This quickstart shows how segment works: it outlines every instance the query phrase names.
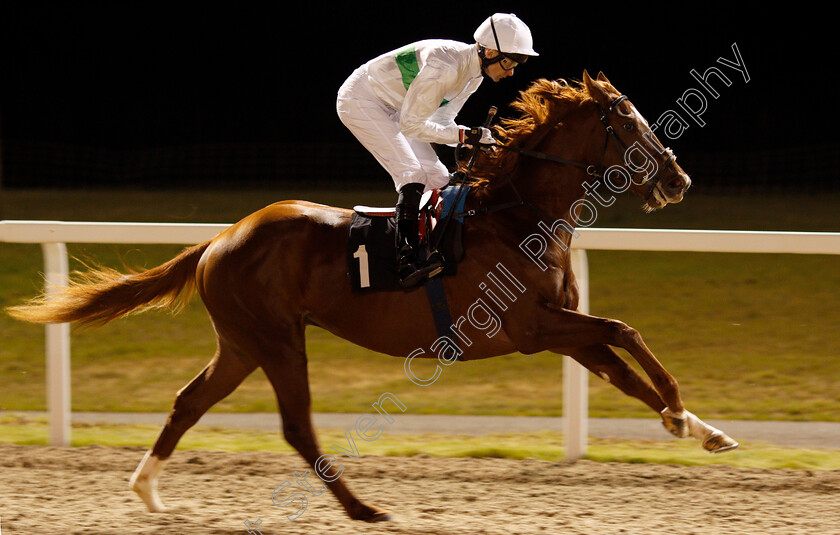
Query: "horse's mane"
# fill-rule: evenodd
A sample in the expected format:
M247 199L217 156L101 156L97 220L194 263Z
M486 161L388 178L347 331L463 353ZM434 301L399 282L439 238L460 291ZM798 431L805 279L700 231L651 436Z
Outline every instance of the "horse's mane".
M519 117L503 118L498 125L493 128L494 135L500 144L530 149L539 142L549 129L562 119L570 109L591 98L585 87L578 81L537 79L528 88L520 92L519 96L509 107L519 113ZM497 148L494 152L481 153L470 172L470 185L480 188L489 184L497 176L503 176L511 172L517 163L519 155L515 152ZM465 164L461 162L461 169L464 170Z

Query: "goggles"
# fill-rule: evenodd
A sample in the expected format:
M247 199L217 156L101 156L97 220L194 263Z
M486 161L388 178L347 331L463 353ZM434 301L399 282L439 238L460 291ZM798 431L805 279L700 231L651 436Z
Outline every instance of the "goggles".
M506 54L500 53L501 59L498 61L504 70L512 70L519 65L526 62L528 58L528 56L520 54Z

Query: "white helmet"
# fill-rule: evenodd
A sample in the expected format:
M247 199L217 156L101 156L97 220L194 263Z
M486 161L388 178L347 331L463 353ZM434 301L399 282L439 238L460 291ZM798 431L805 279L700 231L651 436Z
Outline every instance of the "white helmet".
M475 41L484 48L493 49L507 55L515 54L527 56L538 56L539 54L533 50L533 40L529 28L514 14L497 13L487 18L479 27L474 34Z

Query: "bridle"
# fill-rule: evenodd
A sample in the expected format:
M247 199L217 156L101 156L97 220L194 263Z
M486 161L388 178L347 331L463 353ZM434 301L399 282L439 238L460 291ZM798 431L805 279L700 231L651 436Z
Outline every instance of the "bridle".
M629 99L624 95L620 95L613 100L605 111L596 101L595 103L600 121L605 128L607 135L605 139L603 152L600 161L597 165L563 158L538 151L500 144L489 145L497 148L514 152L525 156L578 168L582 170L591 178L599 180L603 178L607 170L603 165L611 138L619 152L623 154L630 149L619 136L612 125L609 118L612 113L620 104ZM512 189L516 197L516 201L489 206L483 204L455 215L454 210L449 213L445 223L452 217L468 217L521 206L526 207L532 211L546 223L552 226L556 220L539 207L523 199L512 179L508 179L507 183ZM672 150L665 147L664 152L669 155L664 164L659 166L654 176L646 181L651 183L651 188L643 201L647 202L653 194L661 178L661 173L675 162L676 158ZM546 129L546 133L552 130L560 120ZM462 185L466 182L468 176L464 175ZM459 198L464 191L462 187L458 194ZM443 233L437 238L439 242ZM437 243L433 246L436 250Z
M553 156L543 152L530 150L506 145L497 144L493 145L497 148L514 152L530 157L583 169L589 177L602 180L607 169L603 165L610 138L617 149L621 154L626 154L630 147L621 139L610 121L609 115L623 102L628 100L627 95L620 95L614 99L606 110L597 102L593 103L596 107L600 121L605 128L607 135L604 145L604 149L599 164L590 164ZM661 179L663 171L669 167L676 161L676 157L671 149L665 147L664 152L669 156L663 165L659 165L653 177L646 180L651 186L645 198L645 203L649 200Z
M609 120L609 115L619 104L627 99L626 95L619 95L610 105L606 112L596 103L598 109L600 121L604 126L609 136L613 141L619 151L626 155L630 149L618 135ZM672 150L666 147L663 151L669 156L663 165L659 166L653 177L647 180L651 186L645 199L646 203L653 193L661 179L661 173L676 161L676 157ZM605 146L604 157L606 153L606 148Z

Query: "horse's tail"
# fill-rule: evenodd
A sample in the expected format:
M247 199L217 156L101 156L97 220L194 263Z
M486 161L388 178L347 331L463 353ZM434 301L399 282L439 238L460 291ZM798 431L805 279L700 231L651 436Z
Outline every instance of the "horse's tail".
M7 312L16 319L37 323L54 323L77 322L83 325L101 325L133 312L138 312L152 308L171 308L177 311L185 306L195 290L196 268L203 253L209 246L209 242L187 248L170 261L146 271L126 274L109 268L97 268L80 274L66 286L50 289L26 304L7 308Z

